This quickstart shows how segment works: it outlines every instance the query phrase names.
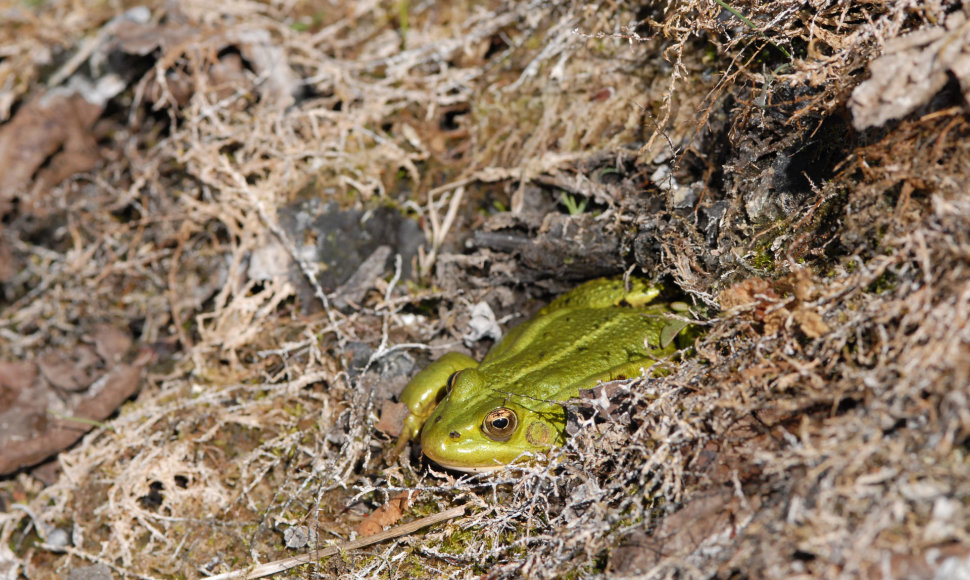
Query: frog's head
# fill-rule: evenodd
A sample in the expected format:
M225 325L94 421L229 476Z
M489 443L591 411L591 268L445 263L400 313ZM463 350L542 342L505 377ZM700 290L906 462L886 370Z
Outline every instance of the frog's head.
M482 373L470 367L455 373L450 377L448 393L437 406L425 424L421 436L422 449L425 455L444 467L467 472L485 472L499 469L527 452L545 451L564 442L564 412L559 405L508 394L488 387Z

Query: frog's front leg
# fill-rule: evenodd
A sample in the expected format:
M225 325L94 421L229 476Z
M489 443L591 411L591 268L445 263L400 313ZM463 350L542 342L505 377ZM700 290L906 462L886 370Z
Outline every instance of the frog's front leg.
M445 396L449 377L456 372L468 368L473 368L479 365L478 361L462 353L452 352L444 355L419 372L405 387L400 396L400 401L409 408L410 414L404 421L403 430L394 449L395 454L399 453L408 441L418 436L424 423L431 414L438 403Z

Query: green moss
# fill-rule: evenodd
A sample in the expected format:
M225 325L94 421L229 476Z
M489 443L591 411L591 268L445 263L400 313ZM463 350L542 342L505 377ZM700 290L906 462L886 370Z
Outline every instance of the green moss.
M763 248L757 251L751 261L751 265L755 268L769 272L773 271L775 266L775 259L773 254L766 248Z
M462 554L472 544L479 540L480 531L475 529L461 529L456 526L454 531L442 540L440 548L442 552L452 554Z
M897 276L892 272L886 271L867 287L867 291L876 294L881 294L893 290L898 286L899 280Z

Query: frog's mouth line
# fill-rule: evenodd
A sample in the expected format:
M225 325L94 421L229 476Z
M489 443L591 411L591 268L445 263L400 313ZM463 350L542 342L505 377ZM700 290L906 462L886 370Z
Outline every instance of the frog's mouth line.
M429 451L424 449L424 455L442 467L453 470L469 473L487 473L497 471L505 467L505 464L499 463L484 465L472 465L455 463L440 459L436 454L427 452Z
M437 464L448 469L468 473L489 473L498 471L507 466L503 464L498 464L486 466L479 466L457 465L446 463L432 458Z
M441 459L432 452L428 450L423 450L423 454L440 466L452 470L468 473L489 473L498 471L531 456L529 452L524 452L517 457L510 463L504 463L496 461L491 464L470 465L466 463L460 464Z

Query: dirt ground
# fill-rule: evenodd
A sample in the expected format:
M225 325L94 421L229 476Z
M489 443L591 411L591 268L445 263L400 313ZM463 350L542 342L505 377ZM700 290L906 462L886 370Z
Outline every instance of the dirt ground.
M145 4L6 0L0 14L0 578L231 578L255 569L301 577L970 578L970 8L956 1L542 2L149 1ZM698 338L666 376L614 383L568 404L570 442L537 462L491 474L463 476L430 466L413 447L398 458L390 453L400 421L395 398L413 373L448 350L482 356L502 332L582 280L625 273L654 279L691 306Z

